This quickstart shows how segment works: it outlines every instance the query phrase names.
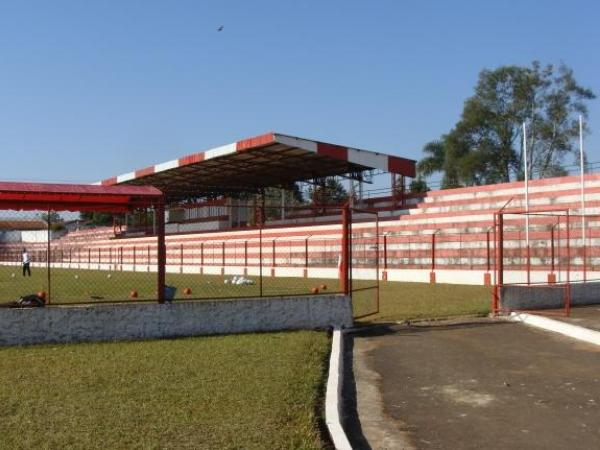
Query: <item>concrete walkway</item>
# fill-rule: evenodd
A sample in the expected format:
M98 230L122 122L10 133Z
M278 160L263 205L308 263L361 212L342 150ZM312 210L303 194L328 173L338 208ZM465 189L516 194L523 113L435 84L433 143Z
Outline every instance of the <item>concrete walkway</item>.
M560 320L575 325L584 327L596 331L600 331L600 306L598 305L591 306L572 308L571 313L569 317L557 317L554 319Z
M357 416L346 424L354 430L355 448L392 449L597 449L600 441L600 347L575 341L563 336L511 323L483 320L476 323L455 322L434 325L380 327L366 329L354 335L353 347Z

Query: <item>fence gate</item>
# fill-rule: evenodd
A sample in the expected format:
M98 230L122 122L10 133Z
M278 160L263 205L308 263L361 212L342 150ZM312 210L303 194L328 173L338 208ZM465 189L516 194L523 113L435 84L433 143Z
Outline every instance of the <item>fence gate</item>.
M379 268L380 258L379 230L378 215L376 211L354 208L350 208L351 220L349 226L349 284L349 289L351 294L355 319L370 316L379 313L379 284L380 272Z

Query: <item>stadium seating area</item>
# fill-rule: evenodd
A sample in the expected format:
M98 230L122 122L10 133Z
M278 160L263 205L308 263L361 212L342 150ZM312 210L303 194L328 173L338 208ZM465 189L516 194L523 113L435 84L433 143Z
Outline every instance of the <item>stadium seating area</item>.
M523 182L503 184L435 191L410 198L407 206L395 210L389 198L370 200L366 207L377 207L382 210L379 223L379 276L387 280L476 284L490 283L493 269L493 213L504 207L507 211L525 209ZM275 276L309 276L336 277L340 248L340 219L334 216L321 216L318 223L307 223L310 217L287 217L293 224L276 224L262 230L262 248L258 230L250 228L238 230L171 234L167 236L167 270L173 272L206 273L234 273L255 274L260 260L266 273ZM112 226L71 232L53 242L55 264L64 267L144 271L153 270L156 256L155 239L151 237L115 238ZM530 181L529 198L530 210L569 209L572 215L580 212L580 188L578 176ZM375 225L368 215L357 214L354 218L353 233L356 239L353 251L355 278L371 278L376 273L366 264L375 260ZM552 224L547 220L532 220L530 231L532 251L530 262L534 280L546 281L549 270L550 231ZM516 216L507 222L505 240L507 262L513 272L513 281L523 280L526 263L524 256L524 218ZM595 272L600 264L600 254L593 249L600 235L600 220L589 219L587 226L588 245L587 258L590 273ZM586 210L588 214L600 214L600 174L586 175ZM583 266L581 229L572 225L570 239L571 263L577 271ZM5 243L1 247L4 255L15 255L15 244ZM556 272L560 272L565 256L558 251ZM32 250L32 254L43 254L44 244ZM562 248L559 234L557 247Z

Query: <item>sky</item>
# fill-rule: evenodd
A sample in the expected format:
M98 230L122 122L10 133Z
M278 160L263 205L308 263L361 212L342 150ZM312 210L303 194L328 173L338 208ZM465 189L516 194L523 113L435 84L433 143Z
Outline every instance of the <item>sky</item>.
M600 94L600 3L592 1L356 1L352 0L154 1L0 1L0 180L63 182L91 182L260 134L272 131L419 159L423 145L451 129L458 119L465 99L472 95L479 71L508 64L527 65L534 60L571 66L579 83ZM600 99L590 102L588 127L592 130L585 143L589 161L600 161Z

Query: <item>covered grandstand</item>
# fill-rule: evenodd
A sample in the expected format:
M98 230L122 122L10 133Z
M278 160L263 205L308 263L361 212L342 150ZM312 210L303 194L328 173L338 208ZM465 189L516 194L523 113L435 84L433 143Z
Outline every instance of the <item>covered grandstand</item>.
M407 203L404 187L406 178L415 178L415 161L397 156L275 133L268 133L202 152L195 153L165 162L106 179L98 183L105 186L120 185L152 185L163 191L169 204L167 232L182 232L220 230L253 225L259 208L264 207L265 189L272 188L291 189L297 182L313 186L325 186L325 180L329 177L340 177L349 181L351 195L355 184L359 185L356 194L350 197L361 200L362 184L370 181L373 173L391 173L392 195L381 208L386 207L390 210L401 208ZM326 215L309 205L304 208L289 208L283 195L278 218L279 225L327 221Z

